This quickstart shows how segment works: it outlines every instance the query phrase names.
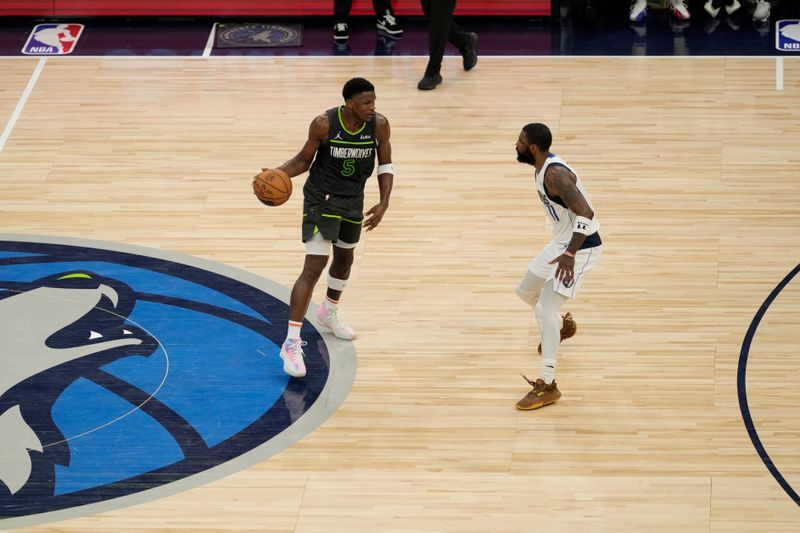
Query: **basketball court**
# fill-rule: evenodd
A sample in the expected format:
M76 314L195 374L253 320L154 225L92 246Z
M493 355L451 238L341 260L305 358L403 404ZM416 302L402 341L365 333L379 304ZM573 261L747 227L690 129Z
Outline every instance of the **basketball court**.
M332 55L329 42L316 54L203 55L204 37L191 54L0 57L0 175L3 181L1 267L3 290L23 294L22 282L76 288L111 286L118 297L104 340L123 323L151 350L108 364L121 366L137 357L152 367L152 376L127 389L103 366L106 386L129 407L79 407L82 391L74 388L72 405L61 399L60 429L111 424L118 438L96 451L77 432L57 473L84 458L126 493L80 500L72 507L37 508L35 486L25 502L6 491L0 527L32 531L528 531L533 527L595 531L795 531L800 520L800 414L800 329L798 139L800 118L800 61L773 54L667 55L598 55L486 53L469 73L456 55L445 57L442 86L427 93L415 89L428 57L421 53ZM308 383L286 379L263 340L283 338L287 295L301 268L302 175L294 179L294 195L280 207L264 207L252 194L251 179L261 168L280 165L301 149L312 117L340 103L342 84L355 75L375 83L378 109L391 122L395 182L390 207L379 227L362 238L341 308L360 336L347 344L318 329L311 308L305 330L316 345ZM536 197L531 168L517 163L513 146L527 122L543 122L553 129L553 150L579 172L603 226L604 258L568 306L578 324L578 334L561 345L556 376L562 399L532 413L513 408L529 387L518 374L536 376L538 335L532 313L513 292L529 261L549 239L549 227ZM140 471L172 445L157 446L161 430L139 424L137 438L113 417L132 406L177 437L183 457L197 460L162 483L146 477L133 478L101 465L137 464ZM134 314L157 304L181 311L166 328L154 329ZM101 378L70 365L70 373L30 374L34 385L49 376L63 388L80 378L96 387ZM251 427L246 415L249 398L260 398L280 422ZM241 427L261 428L227 456L207 454ZM0 409L26 408L21 377L0 392ZM182 418L159 417L154 406L142 411L142 390ZM177 279L145 278L124 275L133 267ZM184 350L167 373L168 341ZM56 483L64 494L90 494L84 486ZM377 203L377 180L369 179L365 204ZM36 257L69 252L35 271ZM223 318L240 329L226 329L200 316ZM409 43L425 41L422 27L406 36ZM8 335L33 333L24 319ZM195 357L217 341L213 359ZM324 299L324 282L318 283L313 305ZM179 323L183 337L164 340ZM106 281L91 284L87 276L100 272ZM487 51L499 45L487 30ZM322 37L305 32L305 44Z

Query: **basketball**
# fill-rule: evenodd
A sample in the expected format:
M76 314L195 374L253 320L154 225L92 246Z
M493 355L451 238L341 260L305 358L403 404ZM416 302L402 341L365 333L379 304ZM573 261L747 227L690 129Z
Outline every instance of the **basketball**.
M281 169L267 169L255 176L252 184L254 193L259 200L264 204L270 206L278 206L283 204L290 198L292 191L292 182L290 177Z

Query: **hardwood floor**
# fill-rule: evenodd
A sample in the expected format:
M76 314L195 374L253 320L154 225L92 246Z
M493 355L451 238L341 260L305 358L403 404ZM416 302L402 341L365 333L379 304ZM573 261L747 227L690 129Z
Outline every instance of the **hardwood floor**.
M776 90L774 58L482 58L474 72L462 72L459 58L445 58L442 86L425 93L415 90L425 57L81 58L49 59L0 156L2 231L106 240L175 251L225 263L291 287L302 265L300 176L292 200L278 208L264 208L251 196L250 179L263 166L278 166L301 149L313 116L339 103L342 83L360 75L376 84L378 110L390 119L396 178L390 208L382 224L362 241L341 309L359 331L357 376L352 391L339 411L310 436L256 466L190 490L115 511L30 527L25 531L529 531L533 528L597 531L796 531L800 510L759 458L741 417L736 376L746 332L761 304L797 263L800 246L800 154L800 61L785 60L785 90ZM536 375L538 335L531 311L513 294L518 280L550 234L533 186L531 168L515 162L514 144L523 124L544 121L554 132L553 150L580 172L602 224L604 257L569 307L580 326L577 336L562 344L556 373L563 399L539 411L517 412L513 405L529 389L518 374ZM752 340L746 374L749 407L763 445L791 488L800 489L799 357L800 280L792 279L770 306ZM9 119L38 61L32 57L0 60L0 126ZM367 188L367 206L378 201L374 177Z

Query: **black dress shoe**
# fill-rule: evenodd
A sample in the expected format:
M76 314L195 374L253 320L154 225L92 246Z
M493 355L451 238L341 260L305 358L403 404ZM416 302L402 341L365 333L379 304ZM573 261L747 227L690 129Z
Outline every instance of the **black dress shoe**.
M471 70L477 63L478 57L477 53L478 43L478 37L476 33L469 32L467 35L469 39L469 43L461 51L463 58L463 67L465 71Z
M435 88L439 84L442 82L442 78L440 74L431 75L425 74L423 78L419 81L418 86L418 90L431 90Z

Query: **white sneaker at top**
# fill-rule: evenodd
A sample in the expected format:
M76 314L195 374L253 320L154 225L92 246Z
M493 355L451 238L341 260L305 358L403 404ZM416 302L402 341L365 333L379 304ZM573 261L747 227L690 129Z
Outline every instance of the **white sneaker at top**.
M632 22L641 22L646 19L648 7L647 6L647 0L635 0L631 2L629 20Z
M691 16L687 6L686 5L685 0L671 0L670 3L671 10L676 18L680 20L690 20Z
M758 22L767 22L770 17L770 3L765 0L759 0L754 10L752 15L753 21Z

